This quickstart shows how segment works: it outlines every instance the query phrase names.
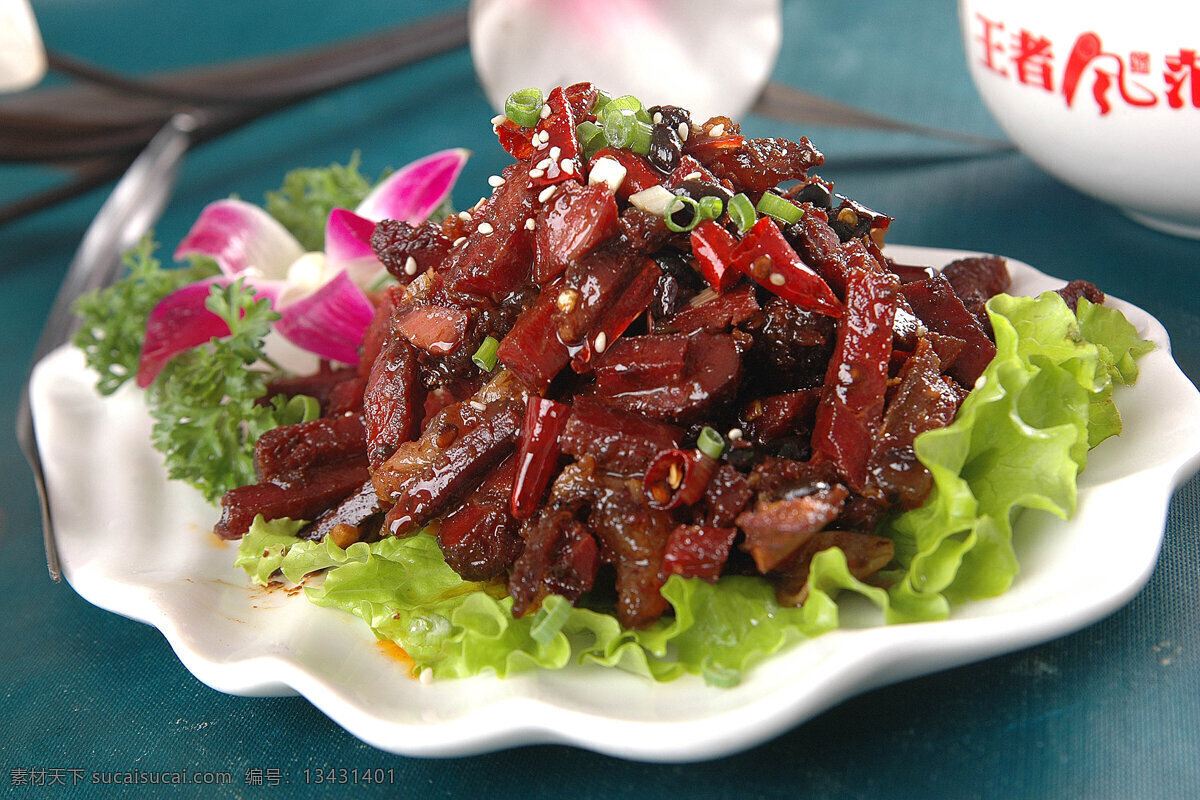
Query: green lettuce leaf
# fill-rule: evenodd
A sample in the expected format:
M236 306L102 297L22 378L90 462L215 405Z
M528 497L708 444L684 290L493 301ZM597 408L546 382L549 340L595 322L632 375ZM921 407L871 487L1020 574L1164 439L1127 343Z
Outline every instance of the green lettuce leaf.
M888 602L884 590L861 583L851 575L843 552L835 548L818 553L812 561L809 599L799 608L778 605L773 586L763 579L745 576L725 576L713 585L702 580L672 576L661 591L674 609L673 618L667 617L650 630L635 632L633 639L650 656L660 659L671 653L677 666L656 665L651 674L662 680L682 671L701 675L707 684L726 687L736 685L753 665L802 639L816 636L839 627L838 607L833 597L842 590L858 592L882 607Z
M921 434L916 443L917 454L932 472L934 488L924 505L895 519L890 528L905 575L892 587L886 618L892 622L940 619L949 615L949 603L1003 594L1017 574L1018 564L1012 545L1012 521L1019 508L1040 509L1065 519L1075 511L1078 473L1085 467L1089 447L1120 431L1120 420L1112 401L1112 380L1137 376L1132 360L1153 346L1139 339L1134 328L1120 313L1081 301L1078 318L1054 292L1035 298L995 297L987 304L997 343L997 354L949 427Z
M110 395L136 375L145 335L146 321L153 308L161 299L182 286L218 273L219 269L212 259L195 258L187 267L164 267L154 255L158 245L148 233L132 248L123 254L123 263L128 272L113 285L88 292L74 302L71 310L81 318L81 325L71 341L84 353L88 364L97 374L97 391L104 395Z
M250 529L239 542L238 553L233 566L243 569L259 586L269 584L273 575L279 570L285 557L292 548L302 541L296 538L296 533L304 526L305 522L286 519L266 521L259 514L252 524Z
M356 543L343 550L327 538L318 543L295 537L304 523L287 520L264 521L259 517L242 540L236 564L261 583L277 571L294 583L321 572L324 580L305 587L306 596L315 604L345 610L366 622L379 637L392 640L412 657L416 671L431 669L435 677L461 677L490 671L500 676L535 667L557 669L569 664L576 641L581 649L615 650L610 640L626 635L612 616L572 606L561 597L549 597L537 613L516 620L511 613L512 601L502 584L463 581L445 562L434 537L426 532L402 539L388 537L372 544Z
M308 598L318 605L337 608L361 618L381 638L392 640L412 658L416 673L429 668L435 677L464 677L490 671L501 676L532 668L559 669L574 661L624 669L662 682L687 672L701 675L710 685L734 686L750 666L804 637L818 635L839 626L834 594L842 588L862 593L882 607L887 598L883 590L863 584L851 576L843 554L835 548L815 557L809 601L801 608L780 607L767 581L731 575L714 584L672 576L662 591L675 611L646 630L626 631L610 613L574 606L559 596L548 597L536 613L520 619L512 617L512 601L501 584L465 582L445 564L435 538L427 533L401 539L389 537L371 544L357 543L343 550L327 538L317 543L295 537L305 523L289 520L266 521L259 517L241 542L235 564L263 585L277 572L295 584L323 572L323 582L305 587Z
M1077 476L1086 463L1089 444L1121 430L1111 397L1113 383L1136 378L1135 359L1150 347L1120 313L1081 301L1078 319L1054 292L1037 298L995 297L989 304L998 352L951 426L919 436L916 451L933 475L934 488L924 506L894 518L884 532L895 539L898 565L890 590L866 584L853 576L840 549L822 551L813 558L807 600L801 608L780 607L767 580L729 575L714 583L672 576L661 590L673 609L646 630L625 630L607 610L575 607L557 595L546 598L538 612L516 619L504 584L465 582L444 561L435 538L428 533L341 548L329 540L313 542L295 538L302 523L256 520L240 547L237 563L260 583L278 573L294 583L324 573L305 587L312 602L352 613L407 652L419 673L429 668L436 677L463 677L488 672L501 676L532 668L558 669L574 662L621 669L661 681L692 673L717 686L733 686L758 662L801 640L839 627L838 595L846 590L866 597L892 623L946 618L952 603L999 594L1009 587L1019 568L1012 544L1012 521L1021 508L1039 509L1066 519L1075 510Z
M1101 351L1102 357L1113 381L1130 386L1136 381L1138 374L1136 359L1154 349L1153 343L1139 337L1136 329L1119 310L1089 302L1086 298L1080 298L1077 312L1082 338L1096 344Z

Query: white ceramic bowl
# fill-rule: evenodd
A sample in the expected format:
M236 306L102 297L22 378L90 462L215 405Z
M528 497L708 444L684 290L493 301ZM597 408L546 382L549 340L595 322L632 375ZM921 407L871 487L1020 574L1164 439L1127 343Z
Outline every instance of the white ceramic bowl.
M1014 143L1042 168L1076 189L1115 205L1139 222L1175 234L1200 238L1200 3L1195 0L1143 0L1135 5L1107 0L959 0L960 20L970 74L990 111Z

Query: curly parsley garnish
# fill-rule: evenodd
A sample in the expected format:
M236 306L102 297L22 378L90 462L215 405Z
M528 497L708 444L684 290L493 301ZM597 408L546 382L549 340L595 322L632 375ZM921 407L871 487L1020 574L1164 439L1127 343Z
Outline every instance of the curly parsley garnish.
M274 366L263 351L264 340L273 322L280 317L265 298L259 298L239 280L225 286L214 285L205 306L229 324L231 334L181 354L170 362L148 390L148 403L153 420L152 443L164 455L170 479L183 479L199 489L210 502L217 502L226 490L255 482L252 445L264 432L287 422L284 398L276 397L262 403ZM271 371L253 367L266 364Z
M280 189L266 193L265 209L291 232L307 251L323 250L326 221L332 207L354 209L375 185L360 173L360 155L355 151L347 165L333 164L323 168L299 168L287 173Z
M84 295L77 300L72 310L83 319L82 326L73 338L73 344L84 352L88 364L98 374L97 389L102 395L110 395L135 374L142 347L147 318L154 306L166 295L186 285L218 273L217 265L210 260L198 260L188 267L176 269L165 269L153 254L159 245L148 235L123 256L129 274L112 286Z

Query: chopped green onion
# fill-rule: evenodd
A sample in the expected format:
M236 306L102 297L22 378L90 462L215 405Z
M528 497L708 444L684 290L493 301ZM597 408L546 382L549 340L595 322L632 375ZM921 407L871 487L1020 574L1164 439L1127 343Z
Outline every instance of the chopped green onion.
M666 207L664 215L666 226L674 232L689 232L698 225L702 218L699 203L691 197L680 195L672 198ZM675 221L674 217L676 213L683 211L685 207L688 209L689 219L684 225Z
M740 193L731 198L728 204L728 211L730 218L738 228L740 232L744 232L753 226L757 217L756 212L752 203L746 194Z
M789 201L771 192L764 193L757 206L757 211L772 217L786 224L792 224L798 221L803 215L803 210Z
M610 100L604 107L601 116L605 119L613 112L618 111L622 113L629 112L640 121L648 125L652 125L652 119L639 99L631 95L625 95Z
M315 420L321 416L320 402L315 398L307 395L299 394L291 397L284 406L282 416L285 424L293 424Z
M634 140L630 148L638 154L645 155L649 153L653 132L653 128L650 123L644 122L639 119L635 124L634 133Z
M612 96L603 90L598 90L597 95L592 107L591 112L598 115L602 113L603 109L613 100Z
M702 219L715 219L720 216L723 210L724 206L723 200L718 196L711 195L702 197L699 201L699 214Z
M481 369L488 372L492 371L496 366L499 343L493 336L487 336L472 356L472 361Z
M536 88L526 88L514 92L508 96L505 105L505 115L511 121L523 127L534 127L540 122L540 115L544 100L541 90Z
M611 99L608 105L606 111L619 110L629 110L635 112L642 109L643 105L639 99L632 95L625 95Z
M710 426L704 426L699 435L697 443L697 448L705 455L715 460L719 459L723 453L725 448L725 442L723 436Z
M572 605L561 597L548 597L535 616L530 631L530 637L540 644L544 645L550 642L561 631L571 612Z
M607 145L607 141L600 126L590 121L583 121L577 125L576 130L577 139L583 149L585 156L589 158L597 151Z
M650 141L653 130L651 126L638 120L632 111L622 110L618 113L609 113L604 116L603 132L606 139L611 146L622 149L631 149L641 154L646 154L649 150Z

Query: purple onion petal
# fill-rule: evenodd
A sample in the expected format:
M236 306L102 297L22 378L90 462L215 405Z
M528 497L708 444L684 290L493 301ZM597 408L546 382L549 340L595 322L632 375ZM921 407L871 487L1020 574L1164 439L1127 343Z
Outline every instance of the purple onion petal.
M175 250L174 256L177 261L190 254L213 257L226 276L237 276L249 270L269 279L283 279L289 265L304 253L304 249L292 234L262 208L240 200L227 199L214 202L205 207L188 233Z
M356 364L359 359L358 348L375 312L374 306L360 288L355 285L346 272L340 272L314 292L279 308L282 318L275 323L275 329L285 338L298 346L323 358L348 364Z
M355 210L358 216L378 222L383 219L403 220L414 226L424 222L447 198L470 153L467 149L455 148L437 152L412 162L394 173L368 194Z
M218 275L183 287L167 295L154 307L148 317L136 378L137 385L142 388L149 386L165 366L175 355L208 342L213 338L228 336L231 332L225 321L205 306L213 285L227 285L232 279L226 276ZM266 297L274 306L283 287L282 282L247 279L257 296Z
M375 254L370 242L376 223L352 211L340 208L336 208L331 211L327 223L325 235L325 254L332 263L341 263L362 259L375 259Z

